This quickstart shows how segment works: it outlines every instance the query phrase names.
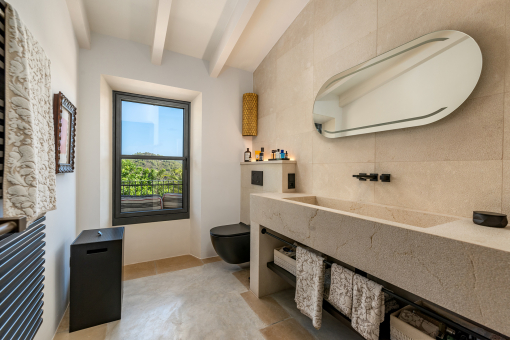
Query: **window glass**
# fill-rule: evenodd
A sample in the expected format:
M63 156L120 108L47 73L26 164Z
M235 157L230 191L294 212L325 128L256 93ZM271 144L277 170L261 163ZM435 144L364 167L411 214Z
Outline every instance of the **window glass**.
M126 101L122 101L122 155L129 155L168 156L183 157L183 152L184 110L180 108L176 108Z
M131 212L174 209L182 209L183 177L183 166L182 161L174 160L134 159L121 159L121 212Z

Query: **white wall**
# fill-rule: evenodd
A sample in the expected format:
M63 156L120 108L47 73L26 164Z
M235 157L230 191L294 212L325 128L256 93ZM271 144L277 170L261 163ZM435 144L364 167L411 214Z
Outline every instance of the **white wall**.
M44 321L35 339L47 340L52 338L66 308L69 285L69 247L76 235L76 174L57 175L57 210L47 213L46 246L45 265L44 312L43 317ZM78 66L78 49L65 0L8 0L17 11L25 24L44 49L51 61L52 81L52 92L57 93L61 90L78 108L78 123L80 119L80 104L78 100L77 70Z
M126 263L142 262L163 257L182 255L182 249L174 245L188 241L188 252L200 258L215 256L209 237L209 230L214 226L239 222L240 208L240 165L246 145L251 146L251 138L243 138L241 132L242 94L253 90L252 73L227 67L218 78L210 78L208 72L208 63L202 60L166 51L161 66L150 64L150 48L145 45L93 33L91 50L80 50L79 77L81 112L77 127L78 166L78 210L77 222L79 230L111 226L111 217L105 218L105 207L111 215L111 204L106 204L105 187L111 187L111 174L102 170L101 164L111 160L104 156L106 131L112 127L105 128L110 115L101 103L101 98L105 98L107 87L101 86L102 78L118 77L183 89L200 93L192 102L192 111L201 104L201 127L197 127L194 121L191 122L192 134L201 134L201 141L192 145L192 176L199 177L199 181L193 181L191 191L191 206L192 220L187 233L172 232L172 228L184 228L183 221L174 221L134 225L126 228ZM166 251L156 254L149 251L156 246ZM193 216L197 211L199 215L193 221Z

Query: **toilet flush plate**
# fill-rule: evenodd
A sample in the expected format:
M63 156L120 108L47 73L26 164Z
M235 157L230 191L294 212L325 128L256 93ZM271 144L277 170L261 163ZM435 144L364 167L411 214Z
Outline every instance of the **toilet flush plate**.
M252 171L251 174L251 184L254 185L263 186L263 171Z

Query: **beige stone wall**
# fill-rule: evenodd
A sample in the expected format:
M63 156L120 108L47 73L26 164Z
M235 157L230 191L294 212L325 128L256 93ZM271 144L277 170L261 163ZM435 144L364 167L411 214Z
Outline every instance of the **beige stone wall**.
M320 196L377 203L468 217L474 209L510 213L510 59L506 55L510 39L510 1L500 0L311 0L266 57L254 73L254 90L259 96L259 135L253 139L253 150L282 148L298 161L296 171L298 192L311 193ZM484 65L479 83L468 100L449 116L437 122L426 126L334 139L324 138L313 130L312 109L315 95L324 82L333 75L425 34L442 29L458 30L468 34L476 40L482 50ZM360 182L351 176L360 172L391 173L392 183Z

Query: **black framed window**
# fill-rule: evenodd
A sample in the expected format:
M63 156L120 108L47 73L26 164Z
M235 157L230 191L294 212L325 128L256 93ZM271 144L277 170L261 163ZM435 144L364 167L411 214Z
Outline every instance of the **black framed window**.
M113 225L120 225L189 218L189 115L190 103L186 102L113 91Z

